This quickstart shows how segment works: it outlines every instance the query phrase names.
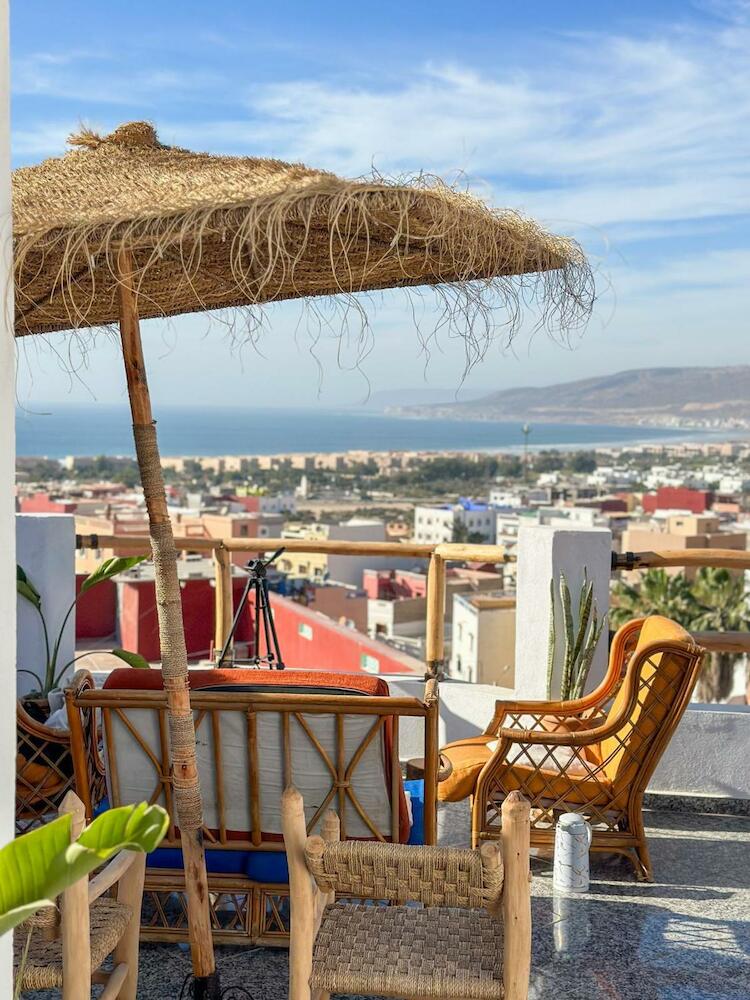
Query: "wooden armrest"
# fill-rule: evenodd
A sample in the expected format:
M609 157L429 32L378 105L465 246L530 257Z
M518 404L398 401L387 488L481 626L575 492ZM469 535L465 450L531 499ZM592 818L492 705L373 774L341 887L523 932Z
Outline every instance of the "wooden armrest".
M305 847L305 859L308 870L322 892L360 898L384 900L399 904L414 901L430 906L469 907L494 907L502 894L503 870L499 845L487 843L478 851L454 848L423 847L355 841L327 843L319 836L308 837Z
M111 860L105 866L94 878L89 881L88 890L88 900L90 905L124 877L139 856L139 852L129 851L121 851Z

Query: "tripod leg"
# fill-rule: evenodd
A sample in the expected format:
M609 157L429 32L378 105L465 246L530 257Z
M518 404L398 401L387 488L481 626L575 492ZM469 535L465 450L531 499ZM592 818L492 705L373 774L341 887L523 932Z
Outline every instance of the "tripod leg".
M270 606L270 599L266 583L266 597L268 604L268 619L273 639L273 643L276 659L276 669L284 669L284 664L282 658L272 610Z
M270 616L270 604L268 594L268 586L267 582L264 578L260 584L262 595L262 605L264 630L266 645L268 666L272 668L273 656L269 626Z
M248 598L252 580L248 579L240 602L234 616L230 630L225 642L219 658L218 666L221 667L233 641L240 618Z

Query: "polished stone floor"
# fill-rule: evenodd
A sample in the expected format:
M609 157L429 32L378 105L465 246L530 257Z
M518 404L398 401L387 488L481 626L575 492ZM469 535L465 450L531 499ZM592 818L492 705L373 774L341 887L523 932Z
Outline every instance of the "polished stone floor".
M533 942L531 1000L731 1000L750 999L750 817L650 811L646 818L657 882L649 886L636 882L626 861L598 857L593 861L591 889L585 896L559 897L552 893L550 863L535 859L533 866ZM243 985L256 1000L284 1000L287 991L286 952L267 949L218 948L218 960L225 985ZM190 963L186 952L173 946L154 945L142 947L139 1000L175 999ZM441 839L443 843L465 844L468 834L468 815L460 806L441 811Z

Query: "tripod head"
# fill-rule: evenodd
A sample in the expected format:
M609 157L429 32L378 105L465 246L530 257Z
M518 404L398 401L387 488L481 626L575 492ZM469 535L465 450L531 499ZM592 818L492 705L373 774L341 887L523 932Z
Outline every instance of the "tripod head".
M277 549L266 561L259 557L248 561L245 568L246 571L253 580L265 579L267 575L267 568L285 551L284 547Z

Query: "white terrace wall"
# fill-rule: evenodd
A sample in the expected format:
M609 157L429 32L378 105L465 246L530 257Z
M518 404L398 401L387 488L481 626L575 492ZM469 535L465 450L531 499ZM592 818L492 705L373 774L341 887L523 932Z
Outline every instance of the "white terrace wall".
M547 698L547 669L551 603L550 582L554 581L557 626L555 664L552 686L552 698L559 696L560 672L564 651L564 638L559 590L560 575L564 574L571 593L574 619L577 620L578 602L585 571L588 579L594 582L594 599L601 617L608 611L612 540L611 532L605 528L582 529L533 524L521 526L518 533L515 680L515 697L530 699ZM603 632L592 662L586 690L592 690L605 675L607 664L607 641Z
M15 473L14 407L15 397L15 351L12 322L11 255L9 96L8 12L7 0L0 0L0 638L0 690L2 694L0 701L0 844L7 843L14 836L15 792L15 636L16 632L14 487ZM12 934L0 937L0 997L10 997L12 990Z
M40 594L51 643L55 640L65 615L75 597L75 518L68 514L17 514L16 519L16 558ZM19 596L17 600L18 632L17 660L19 668L28 669L40 675L45 659L44 638L38 614L29 602ZM73 659L75 644L75 611L68 620L59 650L58 669ZM26 694L35 686L34 679L27 674L18 673L18 695ZM71 676L75 669L75 665L68 670L66 677Z

